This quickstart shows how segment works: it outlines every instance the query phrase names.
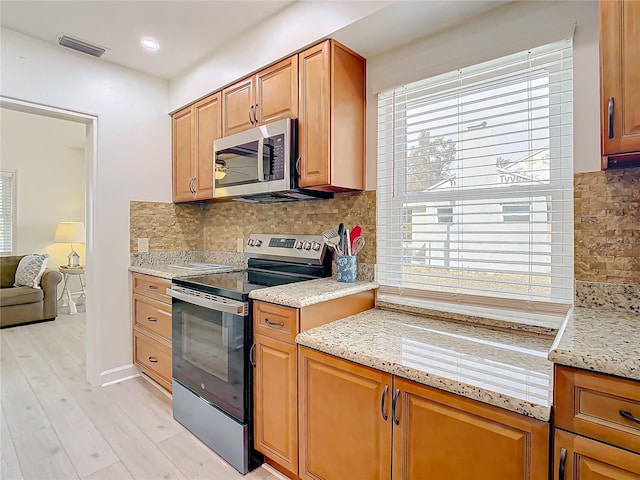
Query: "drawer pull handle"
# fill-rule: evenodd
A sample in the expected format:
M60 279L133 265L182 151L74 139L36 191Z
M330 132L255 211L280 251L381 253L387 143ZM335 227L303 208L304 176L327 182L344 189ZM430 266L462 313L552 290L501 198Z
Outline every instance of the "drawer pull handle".
M265 323L270 326L279 327L281 327L285 325L285 323L283 322L274 322L270 321L267 317L267 319L265 319Z
M158 363L158 359L155 357L150 357L152 356L148 357L148 361L152 363Z
M558 476L559 480L564 480L565 478L565 465L566 461L567 451L565 448L561 448L559 463L559 467Z
M385 385L381 398L381 404L380 406L382 418L386 421L388 419L388 415L387 415L385 406L386 402L387 394L388 394L389 386Z
M392 397L392 419L394 424L395 422L395 425L400 425L400 421L397 415L398 406L398 402L400 395L400 389L396 389L396 391Z
M620 410L619 413L622 417L626 419L640 424L640 418L635 417L631 412Z
M147 317L147 321L154 323L152 322L157 322L157 319L153 317Z
M148 288L152 290L157 290L158 288L157 286L153 285L149 285Z

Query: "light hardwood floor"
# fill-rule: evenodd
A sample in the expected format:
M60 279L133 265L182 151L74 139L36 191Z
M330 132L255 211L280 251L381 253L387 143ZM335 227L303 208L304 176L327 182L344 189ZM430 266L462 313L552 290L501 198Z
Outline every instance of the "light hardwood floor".
M79 478L95 480L110 479L144 479L271 480L283 478L272 474L262 467L245 476L241 475L172 418L170 398L146 380L140 377L106 387L93 387L85 381L85 333L84 312L76 315L60 315L57 321L0 330L0 440L1 464L0 479L66 480Z

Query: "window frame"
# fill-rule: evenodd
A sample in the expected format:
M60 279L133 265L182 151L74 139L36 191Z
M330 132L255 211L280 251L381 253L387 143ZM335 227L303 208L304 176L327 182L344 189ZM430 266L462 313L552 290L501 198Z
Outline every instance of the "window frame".
M550 270L551 292L547 299L556 303L558 299L566 303L565 307L569 308L573 302L574 291L573 260L573 176L571 172L571 182L557 173L557 169L551 168L548 183L533 184L529 182L522 184L518 182L499 188L465 188L452 197L452 190L434 191L407 191L408 135L406 97L400 99L406 107L396 112L397 96L407 95L405 86L378 94L378 132L391 132L391 143L378 148L378 190L384 192L386 205L378 204L378 251L399 252L400 261L391 264L385 262L384 276L377 279L382 286L381 291L394 291L402 296L411 296L417 293L403 287L403 266L411 265L405 261L413 254L402 245L408 240L393 235L393 230L406 229L402 217L398 212L426 205L441 207L448 201L453 206L452 217L459 215L455 207L461 201L495 198L497 205L525 198L529 199L529 210L526 214L531 218L535 211L533 204L543 198L551 204L571 202L570 219L567 211L554 209L546 214L560 218L549 218L548 222L562 225L561 230L551 232ZM549 70L549 98L560 90L555 81L563 75L561 67ZM550 133L548 149L551 157L567 147L559 142L557 136ZM549 131L561 128L561 120L552 113L558 104L549 103ZM454 72L433 78L446 77L441 83L451 83L450 78ZM503 209L499 207L496 213L500 214L504 223L522 223L505 221ZM457 91L458 98L464 97L466 86ZM456 294L451 294L457 303L463 303ZM572 153L567 163L572 168L573 160ZM392 161L380 161L385 156L391 156ZM570 252L571 264L567 265L565 260ZM381 104L381 99L384 95L388 104ZM570 247L564 240L571 237ZM441 214L437 214L438 223L446 224L440 221ZM401 286L387 286L386 282ZM425 288L425 297L431 291ZM573 57L573 44L571 44L571 57ZM450 182L455 183L455 176ZM469 68L477 68L480 64ZM392 200L386 199L387 194Z
M11 240L10 251L6 250L0 250L0 255L5 256L16 255L17 235L17 170L10 171L8 170L0 170L0 177L5 178L10 178L9 182L11 191L9 196L10 202L9 208L10 212L8 216L9 233ZM5 217L1 208L0 210L0 216Z

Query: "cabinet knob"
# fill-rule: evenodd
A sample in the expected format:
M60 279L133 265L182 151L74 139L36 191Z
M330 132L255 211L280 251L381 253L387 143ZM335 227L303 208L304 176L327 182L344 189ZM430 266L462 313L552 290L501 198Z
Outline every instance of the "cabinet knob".
M565 478L565 467L567 451L565 448L561 448L559 464L558 476L558 480L564 480Z
M392 418L395 425L399 425L400 421L397 415L397 405L400 394L400 389L396 389L396 390L392 398Z
M386 412L386 400L389 388L389 386L385 385L381 398L381 404L380 406L382 418L386 421L388 418L388 416Z
M622 417L626 419L640 424L640 418L636 417L630 412L622 410L620 410L619 413Z
M283 326L286 324L283 322L273 322L266 318L265 321L266 324L270 326L279 327Z
M608 138L613 139L614 137L614 124L613 126L614 118L614 97L610 97L608 103Z

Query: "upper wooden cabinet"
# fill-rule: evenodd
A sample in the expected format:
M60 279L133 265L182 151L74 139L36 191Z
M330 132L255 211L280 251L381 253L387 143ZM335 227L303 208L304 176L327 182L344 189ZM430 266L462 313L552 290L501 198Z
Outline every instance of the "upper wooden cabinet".
M364 188L365 142L365 73L366 65L364 59L333 40L328 40L299 54L299 79L300 101L299 124L299 158L300 187L329 191L360 190Z
M221 137L221 96L218 92L174 114L172 120L173 201L177 202L208 199L213 198L213 141Z
M640 2L631 0L601 0L599 4L600 20L600 64L601 86L601 128L602 168L640 164L640 87L640 27Z
M223 136L241 132L260 124L286 118L296 118L298 114L298 57L294 55L267 68L226 88L222 92L223 99L224 123Z

